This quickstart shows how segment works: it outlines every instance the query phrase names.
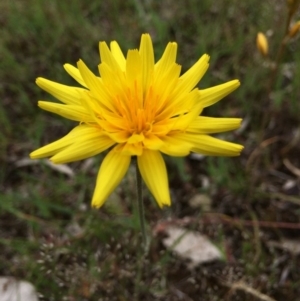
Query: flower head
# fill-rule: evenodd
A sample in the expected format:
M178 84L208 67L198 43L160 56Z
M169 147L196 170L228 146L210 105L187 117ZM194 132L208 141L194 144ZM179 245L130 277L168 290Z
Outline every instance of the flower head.
M241 118L212 118L199 116L204 108L215 103L233 91L240 85L237 79L211 88L200 90L195 87L204 75L208 67L209 55L203 55L188 71L181 75L181 66L176 63L177 44L173 42L168 44L160 60L155 63L152 42L148 33L141 36L140 48L127 51L126 59L116 41L111 42L110 49L105 42L100 42L100 54L101 62L98 66L100 77L93 74L81 59L77 62L77 68L68 64L64 65L65 69L83 88L66 86L43 78L37 78L37 85L60 100L63 104L44 101L38 101L39 107L80 123L72 131L62 138L31 153L31 158L51 157L51 161L58 164L81 160L98 154L108 149L108 153L101 164L92 201L93 206L100 207L123 178L128 169L132 156L137 156L138 166L143 179L159 205L170 205L170 200L167 173L162 153L172 156L185 156L192 152L216 156L239 156L243 146L213 138L209 134L233 130L240 126Z

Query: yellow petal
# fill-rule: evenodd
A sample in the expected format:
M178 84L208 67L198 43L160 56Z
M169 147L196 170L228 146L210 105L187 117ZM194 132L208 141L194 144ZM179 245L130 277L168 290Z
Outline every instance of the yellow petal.
M155 135L151 134L148 134L144 139L143 144L146 148L152 150L156 150L160 149L161 146L162 148L163 142L163 141Z
M153 124L152 129L152 133L157 136L162 137L169 133L172 129L174 122L172 119L166 120L168 121L163 120L160 122Z
M169 116L169 119L165 121L165 126L167 127L171 127L172 132L173 131L177 130L182 131L186 130L186 129L190 124L192 122L198 117L202 110L203 109L201 104L195 104L199 98L199 94L197 90L198 89L195 89L191 92L185 97L182 105L178 105L177 108L174 108L171 116Z
M149 88L151 80L152 80L154 65L154 55L152 42L151 38L149 34L143 34L141 38L140 48L139 50L141 57L142 61L143 77L143 83L144 91L145 91Z
M125 72L126 61L122 51L119 46L117 42L116 41L112 41L110 44L110 46L111 52L113 56L119 65L123 72L124 70Z
M96 123L102 128L99 121L100 121L96 114L100 114L103 113L103 106L101 106L99 102L91 95L90 91L86 90L86 91L80 93L82 107L86 110L94 121Z
M65 64L64 67L64 68L68 74L80 84L85 87L87 87L87 86L82 77L78 69L75 67L69 64Z
M187 114L177 118L168 119L171 123L173 120L173 125L177 125L171 129L185 129L189 124L193 120L201 113L203 107L201 103L199 105L199 98L200 100L198 89L194 89L194 90L187 94L182 98L177 100L173 103L170 103L166 108L161 114L157 116L156 120L165 120L172 117L183 114Z
M159 206L168 205L168 207L171 203L168 184L168 178L165 163L163 157L159 151L146 150L145 148L142 155L137 157L138 162L138 166L143 179L156 200Z
M123 146L122 151L121 149L122 154L132 156L140 156L142 154L143 150L143 145L140 143L131 144L129 143L125 143Z
M79 93L79 91L83 91L85 90L81 88L66 86L40 77L36 79L36 84L41 88L49 93L59 100L66 104L80 104Z
M67 105L55 103L44 101L39 101L38 104L39 107L45 110L59 115L71 120L82 122L94 122L94 120L87 110L83 107L78 105Z
M107 132L107 135L113 140L117 143L122 143L127 142L127 141L129 137L129 135L127 131L117 131L119 132L115 132L113 133Z
M172 130L176 130L185 131L188 127L199 115L202 110L202 106L201 105L197 105L199 106L196 106L188 113L172 119L175 121L173 127L172 125Z
M51 161L56 164L61 164L76 161L82 160L96 155L104 151L116 143L107 136L102 134L100 130L92 127L90 133L86 133L85 135L80 136L75 140L73 144L65 148L61 151L51 158Z
M158 76L162 76L159 74L166 72L170 66L171 66L175 63L176 59L177 49L177 43L173 42L169 42L161 58L155 65L155 77Z
M92 200L92 206L97 208L101 207L107 198L113 191L124 177L128 169L132 157L124 155L119 152L117 152L113 149L107 154L102 163L99 171L97 179L96 186Z
M226 83L209 88L205 89L199 91L200 95L200 101L204 108L212 105L220 100L232 92L240 86L240 82L237 80L233 80Z
M214 156L239 156L244 146L241 145L225 141L212 137L208 135L202 135L189 133L180 133L176 135L176 138L181 139L192 144L193 144L192 151L198 153L205 155Z
M52 156L53 155L65 148L72 143L73 140L66 138L66 135L65 137L58 140L49 144L34 151L29 154L30 158L33 159L38 159Z
M161 74L163 76L157 76L154 80L153 86L153 90L155 91L158 96L158 101L156 110L158 119L161 119L160 112L164 113L164 111L168 109L170 104L172 106L171 111L174 106L174 104L173 99L170 99L170 95L174 90L176 87L181 70L181 66L174 64L173 63L167 71Z
M111 69L108 64L104 63L99 64L98 68L101 75L102 81L101 83L105 92L110 96L105 98L107 98L107 100L103 103L106 104L108 103L111 107L112 106L117 104L113 101L117 98L124 98L126 99L127 94L125 74L123 73L122 72L122 76L118 76L114 69ZM116 112L117 108L114 108L115 113ZM100 96L97 98L100 98L101 100Z
M76 127L70 132L62 138L36 150L31 153L30 156L32 159L36 159L53 156L61 150L65 148L76 141L77 138L85 135L86 132L90 131L89 126L84 125L80 125Z
M84 62L80 60L77 64L82 77L88 86L92 94L102 106L112 111L115 111L115 108L111 100L110 96L106 91L100 78L96 77L89 69L85 64Z
M112 119L100 120L99 118L97 123L101 126L101 128L109 133L113 133L121 131L122 132L126 131L125 130L124 125L124 120L116 118L110 118ZM128 135L126 135L125 139L129 138L128 137Z
M193 146L193 144L176 138L176 134L172 135L171 135L161 138L162 142L163 140L163 145L161 146L159 150L164 153L170 156L180 157L183 156L187 156L190 152Z
M100 42L99 45L100 54L100 58L102 63L106 63L116 74L119 74L121 72L121 68L105 42Z
M134 134L129 137L127 141L127 143L132 144L139 143L137 142L142 142L145 138L143 134L143 133L139 134Z
M102 90L103 88L101 84L101 78L98 78L88 67L82 60L79 60L77 63L78 69L80 73L80 74L86 83L89 89L97 98L98 94L98 90Z
M126 69L126 77L129 83L131 83L139 77L141 76L142 68L142 63L141 58L139 54L138 50L129 50L127 54Z
M179 78L178 84L176 88L170 97L171 98L175 97L180 97L180 94L182 94L186 93L190 91L196 86L203 76L207 70L209 65L208 66L209 56L205 53L192 67Z
M240 127L240 126L242 119L238 118L216 118L199 116L189 125L186 131L191 133L208 134L224 132L234 130Z

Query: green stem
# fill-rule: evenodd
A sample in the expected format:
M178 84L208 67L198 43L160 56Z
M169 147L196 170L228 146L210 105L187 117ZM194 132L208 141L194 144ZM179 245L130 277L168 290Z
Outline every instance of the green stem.
M135 158L136 173L137 185L137 195L138 207L138 211L140 222L141 231L142 233L143 245L146 250L147 247L147 239L145 225L145 221L144 206L142 192L142 180L140 172L138 166L137 158Z

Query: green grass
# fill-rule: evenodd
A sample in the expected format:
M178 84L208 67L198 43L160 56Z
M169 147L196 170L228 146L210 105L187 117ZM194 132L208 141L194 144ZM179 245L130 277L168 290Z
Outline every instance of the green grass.
M199 273L190 273L180 259L162 247L160 235L152 235L149 253L145 259L141 253L141 239L135 200L135 176L132 168L103 208L95 211L89 208L99 166L104 155L98 156L87 169L83 162L69 164L76 176L70 177L42 163L19 167L19 163L33 150L63 136L73 127L74 123L38 109L37 100L53 99L35 85L35 79L40 76L65 84L76 85L62 67L65 62L75 65L80 57L95 73L99 62L98 41L117 40L124 50L138 47L141 33L149 32L153 39L157 59L169 41L179 42L178 61L185 72L204 52L211 56L209 70L198 87L204 88L237 78L241 80L241 87L219 103L204 111L205 115L248 118L250 122L242 133L224 133L223 138L246 145L241 158L205 158L200 161L189 158L181 159L167 158L173 202L172 208L161 211L145 188L145 206L149 233L153 232L159 223L170 217L177 222L186 216L191 218L190 228L200 230L216 243L222 242L222 251L229 256L224 266L240 265L244 267L243 279L255 288L276 299L296 300L299 293L299 258L291 256L287 251L269 249L267 241L287 238L298 239L296 230L279 228L281 222L299 223L299 206L275 198L272 193L277 192L297 197L299 190L297 182L292 190L283 190L286 181L296 181L298 177L282 163L286 157L299 169L299 144L295 139L300 123L300 76L299 35L288 44L281 61L275 81L270 86L271 66L284 34L284 24L287 14L285 2L269 1L206 0L164 1L115 0L111 1L83 1L1 0L0 5L0 129L0 246L0 275L7 275L31 281L43 296L41 300L133 300L174 300L177 293L181 291L186 300L196 300L200 294L204 300L221 300L228 290L219 284L213 268L206 267L208 275L201 267ZM211 196L213 214L229 215L232 219L240 219L278 222L278 228L259 228L261 236L257 238L253 227L207 219L200 211L189 207L188 200L199 191ZM270 59L262 58L256 49L255 40L258 31L269 32ZM253 278L266 274L271 286L264 286L259 281L253 285ZM276 141L263 146L254 158L252 153L263 141L278 136ZM284 268L289 268L289 275L281 288L279 284ZM203 177L209 180L210 185L203 188ZM274 262L286 255L282 263L276 266ZM256 247L258 243L262 246L258 256ZM256 255L260 264L251 263ZM239 301L239 292L233 295ZM193 278L197 285L190 285Z

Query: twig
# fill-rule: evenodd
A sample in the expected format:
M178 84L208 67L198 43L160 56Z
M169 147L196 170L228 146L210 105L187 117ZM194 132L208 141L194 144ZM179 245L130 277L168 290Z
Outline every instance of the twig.
M230 283L220 283L223 284L225 286L230 288L226 298L227 300L231 300L229 298L232 296L233 292L237 290L241 290L248 294L249 294L256 297L257 298L262 301L276 301L276 300L267 295L262 293L255 289L247 285L243 282L239 281L240 282Z
M238 218L233 218L227 215L219 213L207 213L201 218L200 222L212 224L219 224L220 222L224 224L230 224L240 226L247 226L254 227L254 223L256 223L258 227L269 228L293 229L300 229L300 223L278 222L267 221L263 221L257 220L257 221L237 219ZM153 230L155 234L162 233L164 232L165 228L171 225L185 226L194 223L199 223L199 218L187 217L182 219L175 219L167 221L164 221L158 224Z

